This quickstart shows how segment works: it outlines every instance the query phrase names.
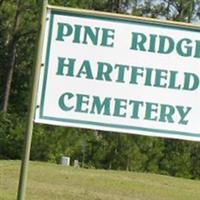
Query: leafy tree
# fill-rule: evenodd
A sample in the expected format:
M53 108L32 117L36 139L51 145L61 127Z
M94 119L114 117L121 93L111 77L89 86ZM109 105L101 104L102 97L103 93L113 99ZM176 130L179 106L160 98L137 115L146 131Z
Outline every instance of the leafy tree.
M170 140L166 140L165 143L165 149L163 159L161 162L161 170L166 172L173 176L180 176L187 177L191 177L190 173L191 165L191 149L192 145L188 142L184 141Z
M142 16L147 16L155 18L162 18L170 20L179 21L191 22L197 20L199 17L200 1L198 0L189 0L191 1L185 0L159 0L161 1L153 0L145 0L142 5L141 3L138 9L141 9Z
M189 144L192 146L191 149L190 153L191 159L191 164L190 173L192 177L193 178L200 179L200 166L199 168L200 164L200 144L196 142L192 143L194 144Z
M15 72L15 68L21 71L26 70L24 71L29 71L32 65L33 61L32 59L28 60L27 61L27 57L32 58L29 53L33 54L31 47L33 47L35 42L33 35L34 35L36 31L37 23L30 23L30 21L37 22L36 18L38 18L36 13L38 12L36 5L33 0L29 0L25 1L18 0L14 1L14 2L10 0L6 1L2 1L0 9L1 11L2 22L1 29L3 37L2 36L1 45L2 43L1 57L4 57L3 62L0 63L2 70L2 74L5 74L2 78L1 82L3 86L1 99L2 111L7 114L9 102L10 97L14 96L20 92L11 87L13 80L13 75ZM23 49L25 42L29 42L31 40L32 45L24 47L29 50L27 51ZM23 86L27 89L28 84L26 78Z
M21 156L23 140L24 123L23 122L17 115L5 115L2 113L0 113L0 159L14 159L18 158L18 160Z

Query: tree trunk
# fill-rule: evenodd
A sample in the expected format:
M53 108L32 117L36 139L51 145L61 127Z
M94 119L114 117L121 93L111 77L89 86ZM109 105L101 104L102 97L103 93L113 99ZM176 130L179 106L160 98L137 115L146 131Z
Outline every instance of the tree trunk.
M2 5L4 0L0 0L0 7Z
M12 35L8 45L8 60L9 58L7 69L5 87L4 85L4 90L3 107L3 113L7 113L8 111L9 99L11 90L11 86L13 77L14 67L15 69L16 53L17 37L20 21L20 8L19 10L20 4L20 0L16 0L16 12L14 20Z
M130 165L129 162L130 164L129 158L127 158L126 163L126 171L129 171L129 167Z
M188 18L187 22L190 23L191 23L193 13L195 5L195 4L194 0L190 3L190 9L188 14Z

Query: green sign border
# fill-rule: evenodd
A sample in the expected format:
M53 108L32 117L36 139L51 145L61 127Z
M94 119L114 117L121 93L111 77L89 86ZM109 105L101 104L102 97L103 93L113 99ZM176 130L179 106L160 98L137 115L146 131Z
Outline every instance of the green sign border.
M162 22L157 20L149 20L136 17L108 14L102 14L98 11L96 15L95 12L87 11L89 12L72 9L61 9L58 7L49 6L50 12L51 10L50 17L50 23L48 33L48 40L46 53L45 64L44 76L43 81L41 98L39 115L39 119L70 123L71 124L78 124L94 126L114 128L117 129L131 130L138 131L142 131L147 133L148 136L148 132L160 133L160 137L164 134L180 136L185 136L189 137L200 138L200 133L195 133L175 131L150 128L123 125L107 123L95 122L83 120L77 120L62 118L47 116L44 115L44 106L46 90L47 79L48 75L49 59L51 48L52 36L52 32L54 20L54 15L60 15L78 17L92 19L124 23L129 24L138 24L147 26L151 26L160 27L168 29L175 29L187 31L200 32L200 28L192 25L181 23L180 24L166 21ZM134 133L137 134L137 132Z

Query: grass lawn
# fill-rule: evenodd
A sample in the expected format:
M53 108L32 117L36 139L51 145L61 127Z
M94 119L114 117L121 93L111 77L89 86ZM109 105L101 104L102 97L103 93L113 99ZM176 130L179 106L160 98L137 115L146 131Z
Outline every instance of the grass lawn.
M116 171L111 171L75 168L69 167L65 167L54 164L35 162L30 162L28 184L26 199L29 200L200 200L200 181L197 181L179 178L143 173L139 173ZM0 161L0 200L16 200L17 187L19 177L20 161Z

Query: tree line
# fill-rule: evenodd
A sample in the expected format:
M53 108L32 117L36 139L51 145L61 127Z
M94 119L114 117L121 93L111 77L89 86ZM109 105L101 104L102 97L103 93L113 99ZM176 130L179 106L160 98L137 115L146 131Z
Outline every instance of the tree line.
M53 162L60 162L60 158L64 155L70 156L71 160L78 159L83 167L87 167L136 171L157 173L192 178L200 178L200 144L196 142L182 141L178 140L155 138L133 135L73 128L54 127L50 126L37 124L34 128L31 155L31 160L39 160ZM42 2L42 0L0 0L0 102L1 111L0 116L0 159L21 159L24 136L25 125L27 114L31 81L30 77L34 62L35 46L37 40L39 27L39 18ZM200 1L198 0L125 0L49 0L49 4L70 7L119 13L140 16L186 22L191 23L195 23L199 21L200 12Z

